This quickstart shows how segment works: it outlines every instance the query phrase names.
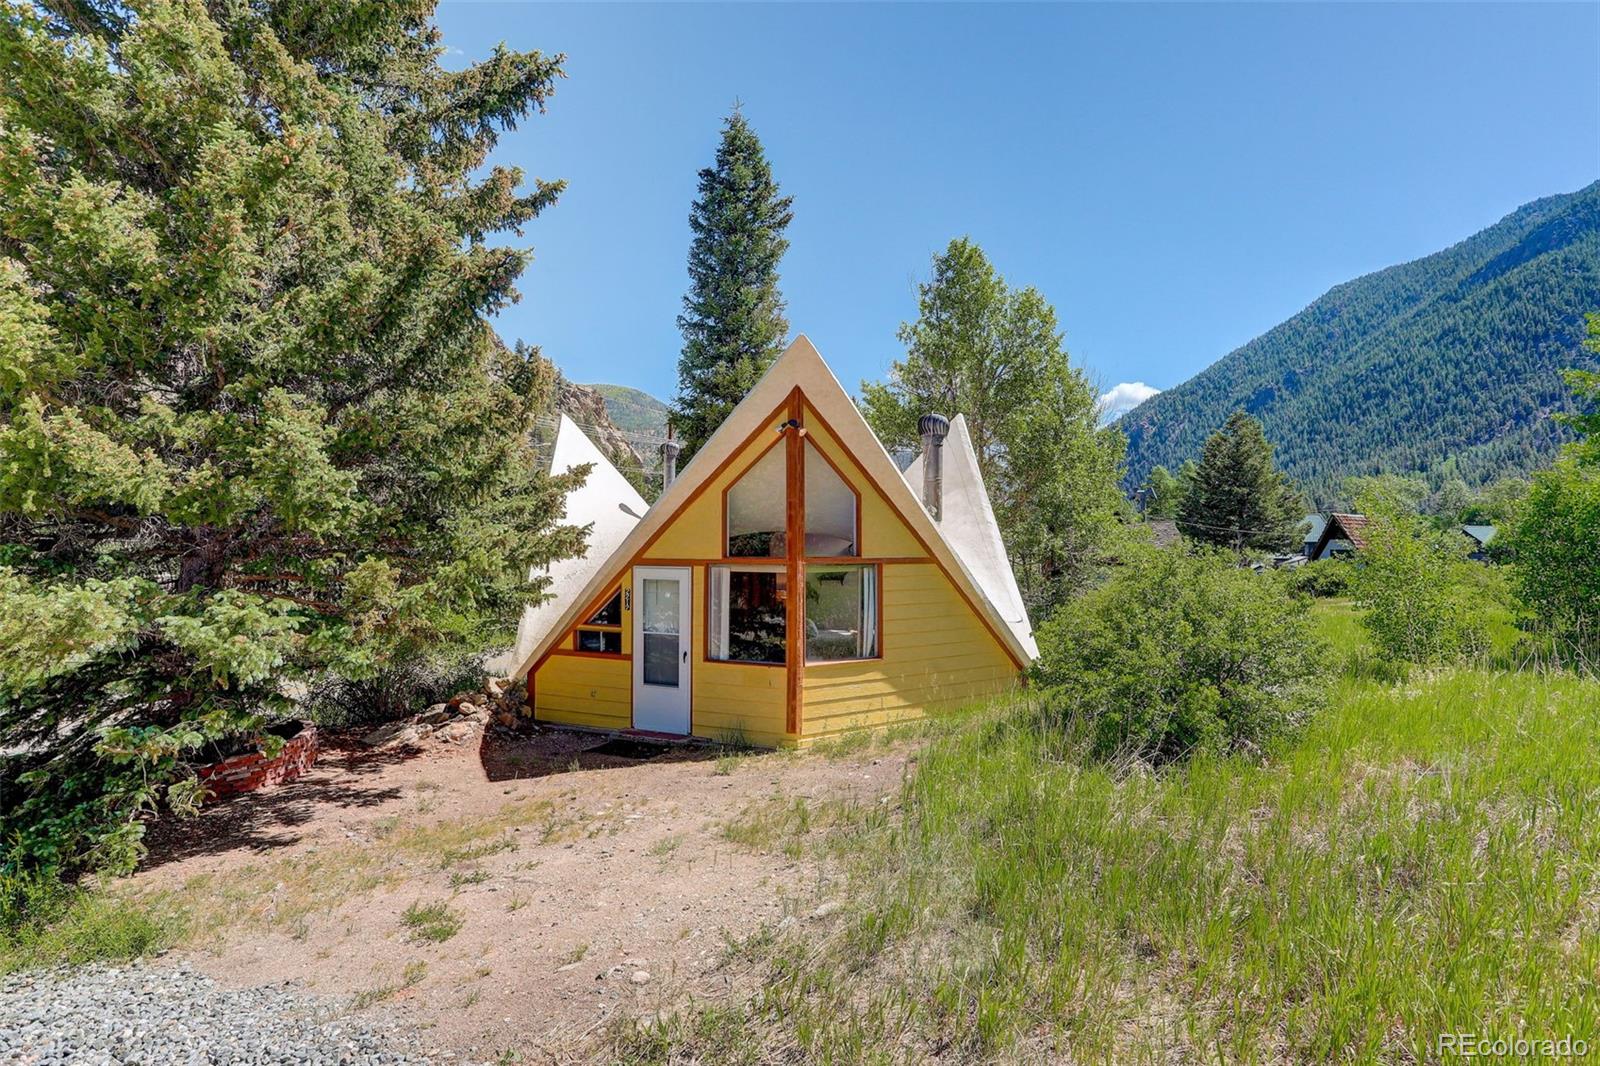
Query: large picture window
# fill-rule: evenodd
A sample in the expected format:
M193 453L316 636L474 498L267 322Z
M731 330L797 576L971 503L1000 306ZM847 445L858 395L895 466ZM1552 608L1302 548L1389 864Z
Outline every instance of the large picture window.
M809 557L857 556L860 552L857 542L858 502L856 494L813 443L807 440L805 454L805 521L804 554Z
M811 566L806 567L805 609L807 662L821 662L878 657L878 569L873 565Z
M763 456L732 485L726 494L727 552L728 557L782 557L785 553L785 530L787 518L786 465L785 445L781 442L766 451Z
M779 567L733 566L714 566L709 568L709 605L708 658L721 661L782 664L786 662L786 640L787 574Z

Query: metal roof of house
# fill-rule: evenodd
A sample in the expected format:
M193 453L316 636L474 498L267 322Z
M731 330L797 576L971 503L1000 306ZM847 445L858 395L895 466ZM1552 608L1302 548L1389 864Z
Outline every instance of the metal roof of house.
M1493 525L1463 525L1460 530L1466 535L1474 540L1481 546L1486 546L1493 540L1497 533L1497 527Z

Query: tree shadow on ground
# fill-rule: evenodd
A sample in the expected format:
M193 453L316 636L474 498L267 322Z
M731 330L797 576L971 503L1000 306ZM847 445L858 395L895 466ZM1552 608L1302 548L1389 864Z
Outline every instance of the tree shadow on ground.
M185 818L164 815L151 823L145 839L150 851L140 868L149 870L170 862L240 850L264 852L292 845L302 839L299 830L323 807L370 808L401 798L402 790L396 786L364 783L363 778L396 763L408 762L423 753L413 746L375 752L362 746L355 735L324 734L316 764L296 781L209 801L195 817Z
M721 745L690 741L665 741L638 735L612 735L543 727L532 733L517 733L493 727L485 730L480 746L480 758L487 779L494 782L539 778L567 772L602 769L624 769L650 763L695 762L713 760L732 750Z

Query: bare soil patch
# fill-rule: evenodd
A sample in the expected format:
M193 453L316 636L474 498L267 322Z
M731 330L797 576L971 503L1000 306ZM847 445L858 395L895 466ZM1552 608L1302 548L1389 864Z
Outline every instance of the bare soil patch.
M192 912L192 945L174 955L225 983L244 986L295 979L326 995L348 996L353 1008L423 1027L434 1044L478 1059L516 1050L527 1061L583 1059L612 1018L653 1015L688 999L749 994L736 945L789 916L810 917L836 886L808 849L783 846L782 835L807 831L775 813L802 803L889 803L903 775L912 746L865 746L850 755L771 753L732 755L701 747L640 747L589 734L551 730L530 738L492 732L479 741L374 754L345 738L330 737L318 766L297 782L221 802L190 822L164 826L130 891L147 896L167 894Z

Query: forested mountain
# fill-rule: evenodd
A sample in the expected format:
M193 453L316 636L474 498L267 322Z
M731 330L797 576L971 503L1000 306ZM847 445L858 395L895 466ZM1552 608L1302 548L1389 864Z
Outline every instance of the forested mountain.
M589 386L603 397L610 420L627 433L644 437L663 438L665 434L669 407L666 403L647 393L628 386L609 384L596 384Z
M1125 414L1120 423L1128 435L1129 483L1137 486L1156 464L1175 470L1240 408L1260 418L1282 466L1319 505L1336 499L1343 477L1384 471L1461 478L1475 485L1547 463L1566 434L1548 416L1571 405L1558 371L1565 366L1594 367L1596 359L1581 348L1585 313L1600 311L1600 181L1577 192L1537 200L1447 250L1338 285L1292 318L1229 354L1186 383L1161 393Z

